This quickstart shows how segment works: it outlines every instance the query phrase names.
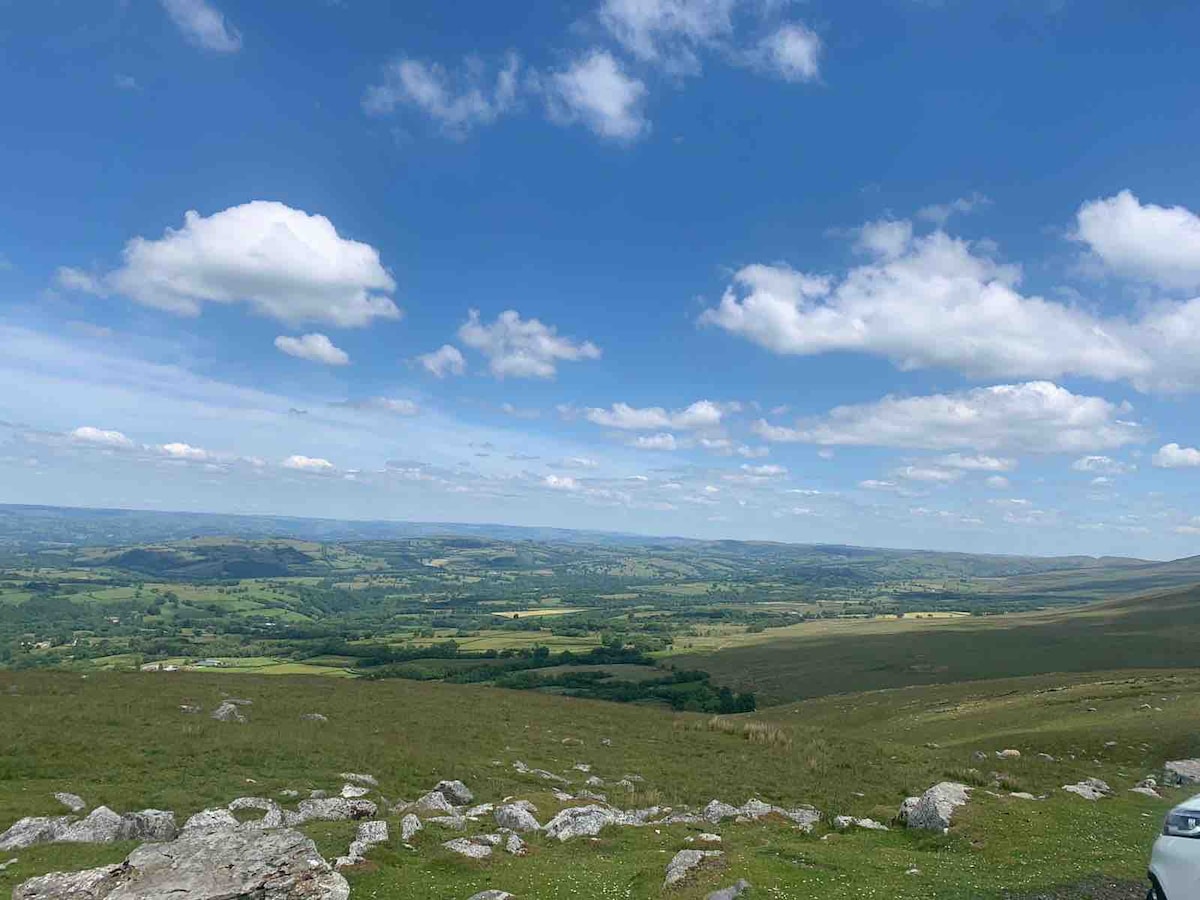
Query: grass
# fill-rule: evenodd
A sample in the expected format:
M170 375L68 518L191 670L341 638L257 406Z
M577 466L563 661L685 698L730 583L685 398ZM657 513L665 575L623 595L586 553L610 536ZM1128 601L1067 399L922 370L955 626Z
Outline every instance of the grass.
M0 673L0 825L24 815L57 813L51 792L66 789L115 809L170 808L182 816L245 794L273 796L283 789L337 788L339 771L373 772L387 798L414 798L441 778L462 778L485 801L516 794L536 802L543 822L559 807L542 782L513 771L514 759L582 779L571 767L585 761L606 781L634 772L646 778L642 794L612 797L627 808L645 802L702 804L715 797L738 803L751 796L786 805L810 802L826 813L890 819L902 798L954 773L989 785L996 770L1004 783L1051 795L1045 802L1020 801L979 789L948 836L893 832L832 834L826 824L809 837L778 823L724 825L724 861L670 894L678 900L694 900L743 876L765 897L830 896L997 900L1007 891L1037 891L1094 875L1139 879L1162 815L1180 793L1155 801L1125 790L1168 759L1200 754L1200 669L1044 676L833 696L786 705L742 717L710 717L472 686L213 673L137 674ZM428 827L412 852L395 841L371 853L371 863L349 873L355 897L408 898L415 883L430 900L458 900L486 887L504 887L526 900L658 897L665 863L695 828L606 830L599 839L559 845L535 836L528 858L498 857L482 866L450 857L438 845L449 836ZM21 852L19 863L0 876L0 891L40 872L119 860L128 847L51 846ZM184 701L214 708L224 691L251 699L247 725L233 725L179 712ZM1118 789L1115 798L1092 804L1061 792L1061 785L1095 774ZM332 822L308 827L328 857L343 852L354 826ZM1022 759L976 763L971 753L1020 748ZM328 714L329 724L299 721L302 713Z

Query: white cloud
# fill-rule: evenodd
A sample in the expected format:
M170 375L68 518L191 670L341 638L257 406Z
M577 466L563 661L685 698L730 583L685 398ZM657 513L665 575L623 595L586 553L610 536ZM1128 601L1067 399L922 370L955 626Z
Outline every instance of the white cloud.
M135 91L140 90L140 85L134 76L123 74L116 74L114 77L114 84L119 90L130 91Z
M1152 204L1142 204L1132 192L1125 190L1114 196L1084 203L1078 211L1075 238L1088 246L1094 255L1116 274L1151 282L1167 288L1192 289L1200 287L1200 216L1182 206L1164 207Z
M274 346L285 354L313 362L336 366L347 365L350 360L347 353L334 345L326 335L318 333L310 333L299 337L277 336L274 341Z
M985 481L986 486L995 490L1006 490L1010 488L1011 484L1008 478L1000 475L994 475L988 477Z
M1006 472L1011 471L1017 467L1016 459L1002 458L980 454L976 455L965 455L957 453L953 453L938 458L935 462L940 466L971 471Z
M1129 471L1134 467L1105 455L1088 455L1076 459L1071 465L1072 469L1080 472L1101 473L1109 475L1123 474Z
M1151 356L1125 339L1123 321L1105 322L1072 307L1018 293L1019 270L979 254L975 246L939 231L906 242L903 229L889 222L885 230L877 223L860 234L860 246L876 253L877 258L846 273L840 280L799 272L783 266L750 265L737 272L717 307L705 310L699 319L781 354L809 355L833 351L855 351L884 356L904 370L944 365L974 376L1057 377L1067 372L1111 379L1144 377L1152 367ZM1200 333L1200 312L1195 328Z
M884 480L869 479L858 482L858 487L870 490L876 490L889 491L897 489L896 483Z
M205 303L231 304L245 301L256 312L293 325L308 321L326 322L342 327L365 326L375 318L397 319L401 313L387 295L396 289L394 280L381 264L378 251L372 246L341 237L328 219L270 201L254 201L204 217L194 210L186 213L182 229L170 229L157 241L136 236L124 247L124 265L101 280L89 283L78 277L78 270L60 270L60 285L64 278L87 290L120 293L141 304L181 315L197 316Z
M164 455L174 459L193 461L205 461L210 459L212 455L206 450L180 442L174 442L161 445L158 449Z
M673 434L664 432L651 435L639 435L628 444L636 449L666 451L674 451L677 447L677 441Z
M949 483L959 480L963 474L962 470L941 468L933 466L910 466L899 467L892 473L897 477L905 480L938 483Z
M660 407L636 408L624 403L614 403L609 409L597 408L588 408L584 416L589 422L607 427L629 430L677 429L682 430L711 428L719 425L729 407L706 400L699 400L680 410L670 411ZM715 439L709 444L705 444L705 449L724 449L727 443L720 443L722 439Z
M1183 447L1173 442L1163 446L1152 456L1152 463L1155 467L1166 468L1200 467L1200 449L1189 447Z
M79 426L71 432L71 437L77 441L112 447L127 448L133 448L133 443L126 435L119 431L102 429L91 426Z
M545 487L556 490L567 491L577 491L581 487L574 477L551 474L543 478L542 483Z
M515 107L518 97L519 56L510 52L493 76L478 58L467 58L459 72L450 73L443 66L406 58L394 60L385 67L382 83L368 88L363 101L364 110L372 114L389 114L401 105L416 108L436 121L449 135L462 136L475 126L491 123Z
M73 267L61 266L56 270L55 283L64 289L101 297L109 296L102 277Z
M461 352L454 345L446 344L436 350L416 358L424 369L440 379L449 375L462 376L465 372L465 360Z
M289 469L312 472L325 473L332 471L335 467L331 462L322 458L315 458L302 455L292 455L283 460L282 466Z
M890 396L875 402L835 408L823 418L791 428L771 425L760 419L754 429L768 441L809 443L821 445L878 446L936 450L967 449L986 452L1004 449L1033 453L1078 452L1122 446L1144 439L1140 425L1122 418L1130 410L1099 397L1074 394L1048 381L977 388L957 393L901 398Z
M225 53L235 52L242 48L241 34L227 23L222 13L206 0L160 0L165 11L187 40L199 48Z
M743 464L740 468L744 472L751 476L763 478L772 478L785 476L788 474L788 470L785 466L772 464L757 465Z
M816 80L819 76L822 42L817 34L798 21L782 25L761 40L751 59L755 67L790 82L808 82Z
M489 369L496 378L512 377L525 378L552 378L556 373L558 363L564 361L594 360L600 358L601 352L597 346L587 341L580 343L558 335L554 327L545 325L537 319L522 320L515 310L503 311L492 324L481 323L478 310L470 310L468 321L459 328L458 335L463 344L482 353L489 360Z
M855 247L857 251L877 258L892 259L900 257L910 247L913 236L912 222L905 220L883 219L866 223L859 229Z
M982 206L986 206L991 202L989 198L979 193L974 193L967 197L961 197L947 203L927 205L918 210L916 217L932 222L940 228L955 214L967 214Z
M606 51L595 50L577 59L564 71L551 74L546 83L547 109L552 119L564 125L579 121L600 137L623 142L633 141L648 132L649 124L641 108L647 91L643 82L625 73L616 59Z
M416 402L405 398L393 398L378 396L359 400L349 400L332 404L332 406L360 410L375 410L403 416L414 416L420 412L420 407Z
M552 467L568 469L594 469L599 466L599 462L592 457L567 457L552 463L547 464Z
M733 31L732 14L738 0L604 0L598 12L600 20L624 48L642 62L658 63L674 74L696 74L700 68L697 49L718 39L729 37Z

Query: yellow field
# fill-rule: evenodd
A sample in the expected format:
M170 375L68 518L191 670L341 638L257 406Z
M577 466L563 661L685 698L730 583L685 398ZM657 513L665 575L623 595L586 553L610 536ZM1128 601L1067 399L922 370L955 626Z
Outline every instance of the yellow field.
M522 610L498 612L493 612L491 615L506 619L558 616L571 614L582 611L580 608L532 608Z

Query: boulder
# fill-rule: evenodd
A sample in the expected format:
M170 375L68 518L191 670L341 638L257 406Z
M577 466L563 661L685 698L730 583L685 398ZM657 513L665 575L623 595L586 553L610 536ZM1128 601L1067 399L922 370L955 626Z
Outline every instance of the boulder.
M374 817L377 810L376 804L370 801L358 799L350 800L340 797L303 800L298 804L294 824L299 824L310 821L326 821L355 820Z
M493 851L492 846L485 842L480 842L467 838L457 838L443 843L444 848L465 857L473 859L485 859L490 857Z
M388 841L389 835L387 822L379 820L360 822L355 839L350 844L346 855L338 858L334 865L338 869L359 864L365 859L366 854L371 847Z
M300 719L303 721L307 721L320 723L324 723L328 722L328 718L324 714L313 712L311 713L301 714Z
M99 806L83 819L72 824L58 836L57 842L84 843L109 843L128 840L151 841L171 841L177 834L173 811L148 810L120 815L105 806Z
M418 832L422 830L423 826L419 818L415 815L410 813L404 816L401 822L401 840L406 843Z
M53 795L56 800L72 812L77 813L82 812L86 807L86 803L82 798L75 794L64 792L58 792Z
M900 806L897 816L898 821L907 824L909 816L919 803L921 799L919 796L913 796L905 799Z
M456 780L442 780L434 787L433 791L442 794L452 805L461 806L471 803L474 798L473 793L467 788L463 782Z
M349 900L349 885L320 855L312 841L299 832L281 829L268 831L191 831L168 843L148 843L136 849L121 864L72 873L55 873L30 879L13 890L13 900L103 900L111 895L122 900L160 900L164 897L175 897L181 900L224 900L235 897L259 897L274 900Z
M499 826L515 832L524 833L541 830L541 826L531 812L522 806L508 804L495 809L494 818Z
M367 774L348 772L341 772L338 776L346 781L352 782L374 788L378 788L378 781L374 776Z
M1169 786L1180 786L1196 784L1200 784L1200 759L1188 759L1165 762L1163 784Z
M246 718L242 714L238 705L227 700L221 703L213 712L211 716L213 719L224 722L233 722L242 723L246 722Z
M468 900L513 900L513 895L505 891L494 889L489 889L477 893L471 896Z
M19 850L39 844L56 842L75 820L72 816L59 816L57 817L26 817L18 821L2 834L0 834L0 851Z
M523 856L528 853L528 849L524 840L516 833L509 834L505 843L505 851L512 855Z
M244 822L246 826L253 827L270 828L281 827L284 823L283 811L279 805L272 800L255 797L240 797L231 802L228 807L229 811L261 810L264 814L260 819Z
M417 800L415 804L416 809L421 812L448 815L456 814L454 807L446 796L439 791L431 791Z
M744 879L739 879L735 884L727 888L712 892L706 896L706 900L736 900L742 893L751 888L751 884Z
M370 793L370 789L364 786L347 783L343 785L340 794L341 797L347 799L354 799L364 797Z
M1063 790L1077 795L1089 801L1096 801L1112 795L1112 790L1106 782L1096 778L1089 778L1078 783L1070 785L1064 785Z
M593 804L581 807L572 807L562 810L546 824L545 831L548 836L563 842L576 837L585 836L595 836L605 827L617 823L617 814L611 809Z
M721 857L723 851L686 849L678 852L667 865L664 887L672 887L685 879L687 875L707 860Z
M948 829L954 811L968 801L970 788L960 783L952 782L941 782L928 789L915 803L910 805L907 799L901 808L901 814L908 828L944 831Z
M834 818L834 827L840 830L844 830L853 827L869 830L878 830L885 831L889 830L887 826L872 819L868 818L857 818L847 815L839 815Z
M737 816L740 810L730 804L714 799L706 806L702 812L702 816L711 823L716 824L725 818Z
M775 810L796 824L798 828L805 832L811 832L819 821L821 816L820 812L814 808L806 806L789 810L777 809Z
M222 808L204 809L190 817L183 826L183 832L199 830L212 830L233 829L239 827L239 821L228 809Z

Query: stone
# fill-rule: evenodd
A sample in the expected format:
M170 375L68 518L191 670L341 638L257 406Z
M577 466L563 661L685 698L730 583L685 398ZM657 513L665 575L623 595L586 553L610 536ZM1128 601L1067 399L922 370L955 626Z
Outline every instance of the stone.
M775 812L776 808L757 799L752 798L745 803L737 810L739 817L751 820L757 820L765 817Z
M157 841L171 841L177 834L173 811L148 810L120 815L105 806L99 806L83 819L71 825L57 837L57 842L84 843L109 843L128 840Z
M1200 759L1188 759L1165 762L1163 784L1169 786L1180 786L1196 784L1200 784Z
M498 833L486 833L477 835L473 838L476 840L487 844L493 847L499 847L503 841L502 836Z
M1016 749L1005 749L996 752L996 757L1002 759L1019 759L1021 756L1021 752Z
M301 714L300 719L302 721L307 721L311 722L324 723L328 722L328 718L324 715L320 713L313 712L309 713Z
M186 714L199 714L202 710L202 706L195 704L181 704L179 707L180 711Z
M11 858L5 862L0 864L0 872L4 871L11 866L15 865L19 862L19 858Z
M224 722L231 722L242 723L246 722L246 718L242 714L238 705L226 700L221 703L213 712L211 716L213 719Z
M483 803L472 807L466 810L464 814L467 818L474 819L493 813L495 806L491 803Z
M854 827L870 830L877 830L885 831L889 830L887 826L872 819L868 818L858 818L847 815L839 815L834 818L834 827L839 830L843 830Z
M332 870L309 838L291 829L264 831L191 831L168 843L148 843L136 849L121 864L71 873L55 873L26 880L13 891L13 900L118 900L160 900L164 897L176 897L185 900L225 900L236 897L258 897L273 900L349 900L349 886L343 877Z
M26 817L19 820L0 836L0 851L20 850L39 844L56 842L75 820L73 816L59 816L57 817Z
M714 799L706 806L702 812L703 817L714 824L718 823L724 819L738 815L738 809L730 804Z
M604 780L598 776L592 775L585 780L585 784L591 787L603 787L605 784Z
M508 835L505 844L505 849L508 854L519 856L525 856L528 852L528 848L524 840L517 834L513 833Z
M466 805L472 802L474 798L473 793L467 788L463 782L456 780L442 780L434 787L433 792L440 793L451 803L458 806Z
M915 803L910 805L907 799L900 811L908 828L945 831L949 828L953 813L959 807L966 804L969 798L970 787L960 783L952 782L941 782L928 789Z
M1153 798L1161 798L1161 796L1155 788L1136 786L1128 790L1134 793Z
M563 784L567 783L567 779L556 774L542 769L529 768L524 762L518 760L513 763L513 767L519 774L527 774L536 776L545 780Z
M578 763L571 767L575 770L585 773L590 773L591 769L592 768L590 764Z
M471 896L468 900L513 900L514 895L502 890L494 889L489 889L477 893Z
M417 800L415 806L417 810L421 812L443 814L455 814L455 809L446 796L439 791L431 791Z
M369 774L346 772L341 772L338 776L346 781L368 786L369 787L377 788L379 784L376 778Z
M513 804L508 804L495 809L494 818L499 826L521 834L540 830L541 826L532 813L524 807Z
M1010 792L1009 796L1017 799L1034 801L1040 799L1033 794L1026 792Z
M721 857L723 851L686 849L678 852L667 865L664 887L672 887L682 881L695 869L707 860Z
M579 836L595 836L605 827L617 823L617 814L611 809L593 804L581 807L572 807L562 810L546 824L545 831L548 836L563 842Z
M366 796L370 793L370 789L363 786L348 783L342 786L340 793L341 797L347 799L354 799Z
M359 799L351 800L339 797L302 800L297 806L298 824L310 821L335 821L370 818L376 814L377 808L373 802Z
M210 830L233 829L239 827L239 821L228 809L222 808L204 809L188 818L183 827L183 832L198 830Z
M902 803L897 814L897 820L902 823L907 824L909 816L920 802L921 798L918 796L913 796L905 799Z
M1078 783L1070 785L1064 785L1063 790L1077 795L1089 801L1096 801L1110 796L1112 791L1108 784L1098 778L1089 778Z
M1043 761L1052 763L1056 761L1055 757L1045 752L1041 752L1037 754L1038 759Z
M423 826L419 818L415 815L410 813L404 816L401 821L401 840L406 843L418 832L422 830Z
M228 809L232 811L259 810L265 813L261 818L243 823L247 826L252 827L270 828L281 827L284 823L283 811L279 805L272 800L255 797L240 797L230 803Z
M806 832L811 832L820 820L821 815L819 811L814 808L805 806L789 810L781 810L777 808L776 811L796 824L799 829Z
M612 746L612 740L609 738L602 738L600 742L602 746L608 747Z
M705 832L700 834L695 837L695 840L702 843L722 843L722 837L718 834Z
M492 855L493 849L489 844L474 841L468 838L457 838L442 843L444 848L460 855L473 859L486 859Z
M77 813L81 812L86 808L86 804L84 800L76 794L65 792L58 792L53 795L56 800L71 811Z
M454 815L450 816L439 816L431 817L426 820L427 823L436 825L453 830L462 831L467 829L467 821L465 817Z
M708 894L705 900L734 900L747 890L751 888L751 884L744 879L739 879L734 885Z
M359 822L356 839L368 846L385 843L389 840L389 829L387 821L377 820Z

